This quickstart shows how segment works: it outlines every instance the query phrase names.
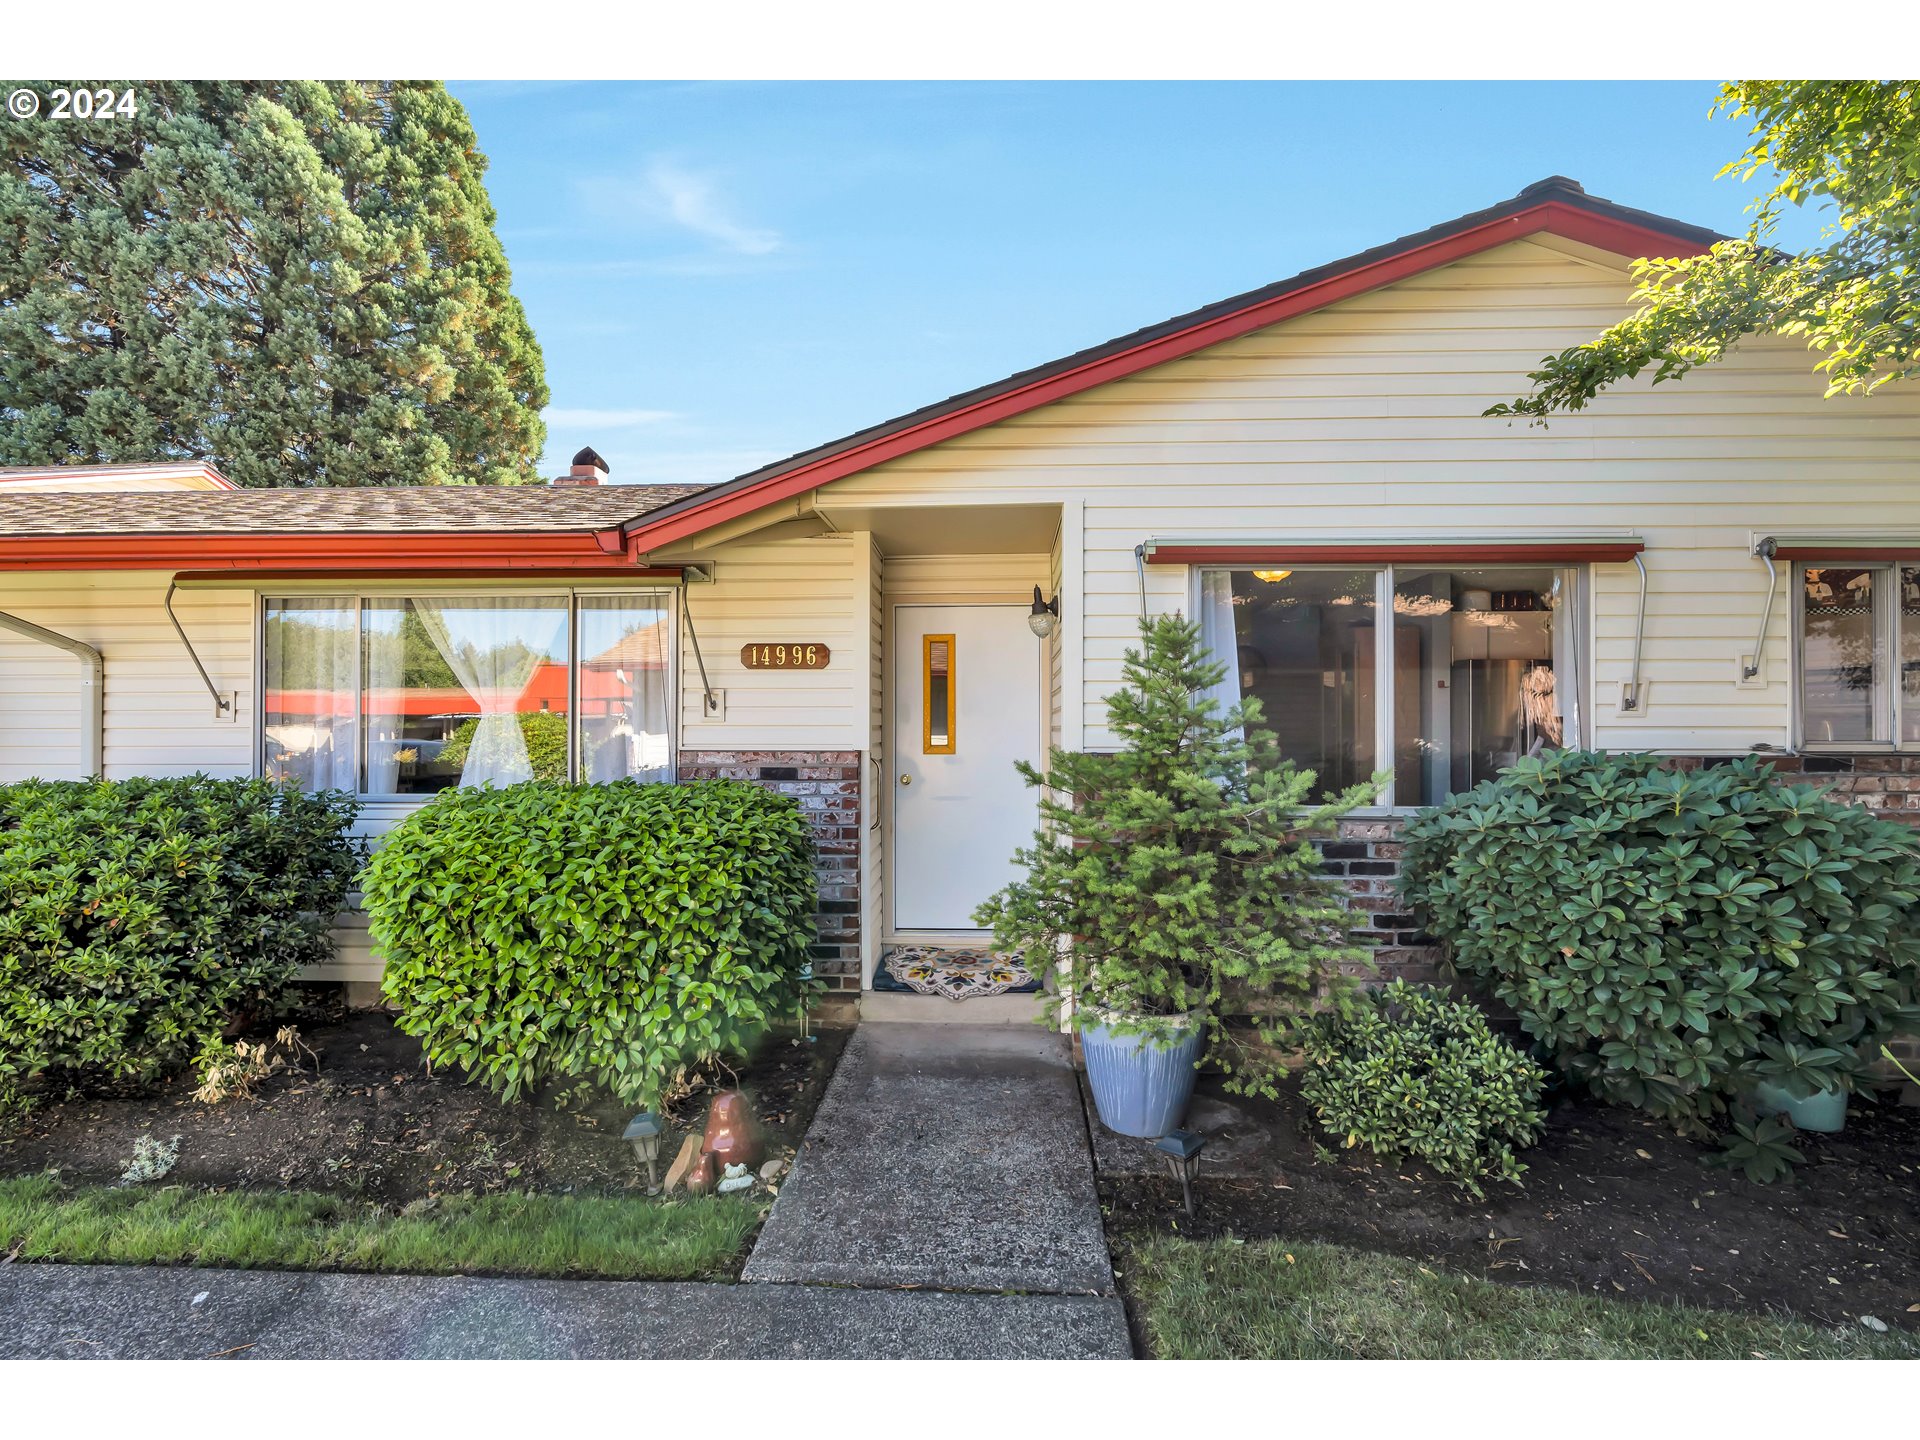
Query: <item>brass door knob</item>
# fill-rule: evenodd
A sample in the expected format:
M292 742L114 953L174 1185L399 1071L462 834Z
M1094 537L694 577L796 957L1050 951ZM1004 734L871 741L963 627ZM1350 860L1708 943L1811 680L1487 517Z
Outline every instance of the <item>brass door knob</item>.
M900 777L900 784L904 786L912 784L912 777L908 774L902 774Z

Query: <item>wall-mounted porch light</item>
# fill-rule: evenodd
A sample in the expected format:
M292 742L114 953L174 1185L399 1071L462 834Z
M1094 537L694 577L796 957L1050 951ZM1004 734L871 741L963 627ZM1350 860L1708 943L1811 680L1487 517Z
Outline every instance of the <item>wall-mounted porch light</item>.
M1036 585L1034 589L1031 612L1028 618L1029 628L1036 637L1045 640L1053 634L1058 624L1059 606L1058 595L1050 600L1043 599L1042 588Z

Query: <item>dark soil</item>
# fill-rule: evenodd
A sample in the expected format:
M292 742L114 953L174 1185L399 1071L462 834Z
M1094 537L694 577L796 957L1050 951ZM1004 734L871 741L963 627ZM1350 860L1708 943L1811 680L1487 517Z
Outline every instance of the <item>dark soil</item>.
M1790 1178L1764 1186L1702 1161L1708 1150L1633 1112L1568 1100L1553 1110L1542 1142L1527 1152L1524 1188L1491 1184L1483 1202L1415 1167L1380 1160L1364 1149L1345 1151L1319 1132L1290 1084L1278 1104L1225 1096L1205 1080L1189 1123L1209 1134L1192 1220L1183 1213L1178 1183L1150 1169L1141 1143L1100 1137L1102 1194L1118 1269L1124 1273L1126 1239L1146 1232L1330 1242L1422 1260L1510 1284L1563 1286L1610 1297L1782 1312L1825 1323L1856 1323L1863 1313L1906 1328L1920 1328L1920 1109L1856 1099L1842 1135L1803 1135L1797 1143L1808 1158Z
M609 1100L566 1111L535 1101L508 1104L451 1073L429 1074L417 1042L399 1033L383 1011L353 1011L325 1001L294 1019L302 1040L319 1056L262 1080L251 1096L206 1104L194 1099L195 1080L184 1076L149 1095L44 1103L0 1149L0 1176L57 1169L69 1183L117 1182L139 1136L180 1137L178 1161L168 1181L222 1188L284 1188L349 1194L393 1205L448 1192L532 1191L613 1193L645 1189L646 1174L620 1136L632 1109ZM737 1075L717 1071L668 1108L676 1131L663 1140L659 1168L664 1174L685 1131L702 1127L713 1091L733 1086L749 1094L766 1133L768 1154L788 1154L800 1143L848 1032L816 1029L812 1041L776 1034Z

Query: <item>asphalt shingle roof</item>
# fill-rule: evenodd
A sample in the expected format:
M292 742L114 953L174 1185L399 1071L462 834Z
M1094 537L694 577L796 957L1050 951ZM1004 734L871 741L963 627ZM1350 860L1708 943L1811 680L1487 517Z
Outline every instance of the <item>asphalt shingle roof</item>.
M605 485L597 486L434 486L87 493L0 491L0 536L57 536L99 534L229 534L510 532L547 533L613 528L696 493L703 487L678 485Z

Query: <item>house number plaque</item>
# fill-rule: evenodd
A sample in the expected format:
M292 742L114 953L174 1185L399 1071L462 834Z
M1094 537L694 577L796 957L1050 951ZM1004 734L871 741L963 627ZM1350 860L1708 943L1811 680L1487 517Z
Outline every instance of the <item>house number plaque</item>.
M749 669L784 669L817 670L827 668L832 654L828 645L815 642L789 642L785 643L756 643L743 646L741 653L742 664Z

